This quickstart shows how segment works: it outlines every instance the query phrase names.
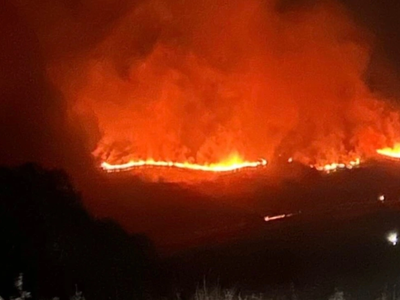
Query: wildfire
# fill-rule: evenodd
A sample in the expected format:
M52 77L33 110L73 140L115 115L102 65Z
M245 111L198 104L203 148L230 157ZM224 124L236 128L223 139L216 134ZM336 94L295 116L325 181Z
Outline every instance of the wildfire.
M386 147L388 148L378 149L377 152L378 154L389 157L393 158L400 159L400 143L396 143L392 148Z
M360 158L356 158L355 160L350 161L346 163L333 163L322 165L311 166L311 167L316 169L319 171L328 172L326 173L334 172L338 170L345 169L352 169L359 166L361 164L361 160Z
M224 161L218 163L210 164L199 164L187 162L159 161L153 160L154 159L132 161L122 164L111 164L104 161L101 165L102 169L108 172L112 172L125 171L136 168L145 167L166 167L183 169L200 171L209 172L228 172L235 171L240 169L249 168L255 168L268 165L266 159L261 159L258 161L243 161L238 155L233 155L228 159Z
M246 161L238 154L234 153L228 157L228 158L217 163L202 164L186 161L182 162L174 161L168 161L149 159L132 160L128 162L120 164L109 163L105 161L101 163L101 168L107 172L118 172L149 167L173 168L216 173L237 171L243 169L263 167L267 165L267 159L262 159L255 161ZM345 162L322 163L309 166L323 173L331 173L341 170L352 169L360 166L362 162L360 158L356 158ZM400 159L400 143L396 143L391 149L389 147L376 150L377 153L383 156ZM289 158L288 163L293 162L293 158Z
M133 169L145 167L155 167L174 168L216 173L219 172L228 172L237 171L241 169L262 167L267 165L267 160L261 159L258 161L243 161L239 156L235 156L219 163L205 164L200 164L187 162L159 161L153 159L141 160L132 160L126 163L120 164L113 164L106 162L101 163L101 168L107 172L116 172L127 171ZM358 158L354 160L344 163L333 163L322 165L311 165L310 167L322 172L331 173L343 169L351 169L357 167L361 164L361 160Z

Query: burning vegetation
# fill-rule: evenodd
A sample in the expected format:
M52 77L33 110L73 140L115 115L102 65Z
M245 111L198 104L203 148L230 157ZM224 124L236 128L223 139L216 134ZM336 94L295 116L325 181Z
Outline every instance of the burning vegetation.
M257 162L251 162L243 161L238 157L233 157L226 161L220 163L207 165L194 164L185 162L186 163L157 161L151 160L132 161L125 164L116 165L112 165L104 162L101 166L104 170L110 172L127 170L135 168L146 167L169 167L182 169L186 169L195 171L214 172L229 172L246 168L255 168L266 165L267 161L263 159Z
M400 159L400 144L398 143L396 143L392 148L388 147L382 149L378 149L377 152L379 154L387 157L396 159Z
M371 56L374 51L375 37L354 20L342 5L333 1L305 1L300 5L290 1L233 0L167 1L150 0L135 2L123 1L116 7L109 1L96 2L88 0L72 9L60 4L41 3L39 8L21 0L20 6L36 25L39 37L49 59L48 72L54 84L60 89L67 100L70 117L86 134L87 147L91 150L97 164L107 171L112 171L145 166L172 167L208 171L229 171L242 168L262 166L282 154L296 161L323 171L351 168L376 155L377 150L392 146L400 140L400 121L397 109L380 91L372 90L366 82L372 67ZM54 18L38 22L34 11L54 10ZM66 15L63 22L58 21L61 15ZM69 38L64 40L59 31ZM389 154L380 150L378 154Z

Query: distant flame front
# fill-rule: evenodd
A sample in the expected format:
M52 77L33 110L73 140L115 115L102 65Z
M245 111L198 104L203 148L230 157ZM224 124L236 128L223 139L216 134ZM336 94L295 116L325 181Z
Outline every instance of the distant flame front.
M316 169L319 171L328 172L326 173L334 172L338 170L345 169L352 169L359 166L361 164L361 160L360 158L356 158L356 159L346 162L336 163L338 162L329 163L321 165L322 164L316 165L312 165L311 167Z
M140 160L131 160L128 162L120 164L114 164L106 162L101 162L101 168L107 172L117 172L126 171L139 168L148 167L176 168L196 171L220 173L221 172L228 172L237 171L243 169L263 167L267 165L267 160L262 158L256 161L247 161L242 159L240 155L236 154L232 154L229 158L218 163L202 164L187 162L180 162L156 160L152 159ZM360 166L361 162L360 158L349 161L345 163L333 163L310 165L310 167L322 172L329 173L344 169L352 169ZM294 159L289 159L288 162L291 163Z
M217 163L205 164L199 164L187 162L159 161L153 159L130 161L126 163L122 164L110 164L104 161L101 165L102 169L108 172L114 172L130 170L130 169L142 167L168 167L191 170L209 172L229 172L234 171L245 168L255 168L268 165L266 159L261 159L258 161L244 161L238 154L233 154L227 159L223 161Z
M377 150L377 153L383 156L385 156L393 158L400 159L400 143L396 143L392 148L388 147L380 149Z

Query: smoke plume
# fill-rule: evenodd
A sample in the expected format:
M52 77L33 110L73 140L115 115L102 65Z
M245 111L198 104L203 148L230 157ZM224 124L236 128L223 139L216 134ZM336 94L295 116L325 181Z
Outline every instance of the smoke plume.
M47 75L65 99L68 118L83 134L86 146L98 160L119 163L145 158L203 163L218 162L233 153L238 153L245 159L269 158L284 153L309 164L344 160L373 154L377 148L391 145L399 139L399 116L389 102L366 84L375 37L355 22L341 4L331 1L305 1L296 5L289 1L241 0L153 0L133 1L87 0L42 1L34 4L26 0L14 0L15 4L24 14L35 29L46 60Z

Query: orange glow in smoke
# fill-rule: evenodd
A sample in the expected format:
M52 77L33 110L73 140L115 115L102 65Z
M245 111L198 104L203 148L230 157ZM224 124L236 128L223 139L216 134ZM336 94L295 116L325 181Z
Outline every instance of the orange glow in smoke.
M61 59L52 59L47 70L51 80L66 100L77 129L85 136L85 149L93 149L93 155L104 171L113 172L127 170L158 169L149 176L169 180L169 169L186 169L212 173L260 167L267 163L256 158L273 158L276 153L289 154L288 163L296 162L325 173L355 168L363 161L376 157L376 151L396 140L400 141L400 113L396 104L370 88L365 79L365 73L375 74L375 64L370 64L375 38L373 34L359 24L339 1L317 1L314 6L303 0L301 5L292 5L295 1L234 0L150 1L142 0L139 5L133 5L124 13L111 1L100 1L99 8L77 13L83 20L76 21L74 16L65 17L60 25L66 36L57 34L58 29L50 24L35 31L52 30L43 37L44 45L63 50L62 41L69 47L71 41L81 42L92 41L90 51L78 51ZM102 12L115 10L111 23L91 28L79 27L88 25L87 20L102 20ZM379 154L400 158L400 143L397 147L378 150ZM65 30L64 20L73 21L69 30ZM234 150L239 152L236 156L228 155ZM36 11L36 7L32 5L30 12ZM191 176L184 172L179 177ZM44 52L53 53L50 47ZM61 51L61 56L70 51Z
M388 148L378 149L377 152L378 154L389 157L393 158L400 159L400 143L396 143L392 148L386 147Z
M218 163L208 164L200 164L185 162L161 161L157 161L152 159L131 161L127 163L121 164L110 164L104 161L101 165L102 169L108 172L114 172L125 171L137 168L146 167L167 167L183 169L200 171L209 172L229 172L234 171L245 168L255 168L268 165L266 159L261 159L258 161L243 161L239 155L233 155L225 160Z

